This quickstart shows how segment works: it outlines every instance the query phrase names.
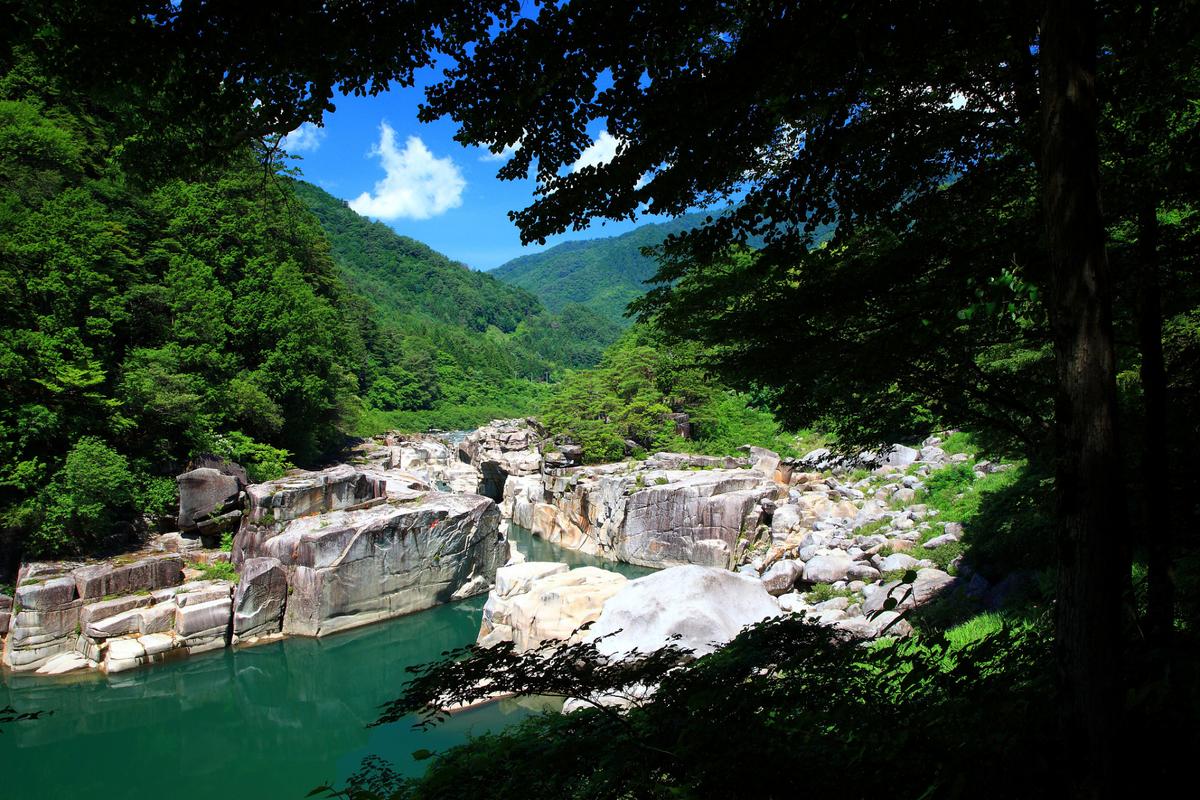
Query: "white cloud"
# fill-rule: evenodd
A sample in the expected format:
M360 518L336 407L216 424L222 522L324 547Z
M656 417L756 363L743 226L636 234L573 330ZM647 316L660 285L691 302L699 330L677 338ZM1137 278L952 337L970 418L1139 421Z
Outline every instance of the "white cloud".
M491 162L506 161L513 156L520 147L520 142L514 144L505 146L500 153L494 153L484 147L482 154L478 157L481 162Z
M397 149L394 130L385 122L380 124L380 139L369 155L378 156L386 174L384 178L375 184L373 193L365 192L349 203L351 208L362 215L384 220L391 220L400 218L427 219L461 205L466 182L459 169L452 159L435 157L418 136L408 136L403 149Z
M280 145L290 153L315 152L319 147L324 139L326 134L325 130L309 122L305 122L285 136Z
M616 156L617 150L621 143L621 140L611 135L605 130L582 152L579 158L571 167L571 172L578 172L585 167L602 165L610 161Z

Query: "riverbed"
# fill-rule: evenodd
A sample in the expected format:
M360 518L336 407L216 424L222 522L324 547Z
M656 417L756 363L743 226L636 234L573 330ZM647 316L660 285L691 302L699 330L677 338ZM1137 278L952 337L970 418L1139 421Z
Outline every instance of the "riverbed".
M370 729L381 704L401 694L406 666L436 660L443 651L475 641L485 598L479 597L320 639L295 638L250 648L225 650L108 677L97 673L61 678L6 674L0 677L0 706L54 712L40 719L7 725L0 735L0 798L47 798L95 796L116 800L164 795L176 800L211 800L213 796L302 798L319 783L344 781L368 754L382 756L403 772L417 774L425 765L410 756L417 749L441 750L476 734L508 725L546 706L535 699L501 701L467 711L428 731L413 730L410 720ZM575 566L595 564L636 577L650 570L604 563L514 530L513 537L531 560L559 560Z

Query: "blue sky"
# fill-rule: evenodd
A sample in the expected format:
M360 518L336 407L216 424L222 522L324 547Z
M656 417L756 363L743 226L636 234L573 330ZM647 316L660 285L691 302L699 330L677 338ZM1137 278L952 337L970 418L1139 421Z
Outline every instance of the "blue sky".
M327 114L321 129L305 126L288 137L285 147L303 160L297 161L305 179L346 200L360 213L387 223L397 232L425 242L438 251L478 269L490 269L520 255L537 252L564 240L617 235L647 221L597 224L587 231L567 234L548 240L547 245L522 247L517 229L506 216L507 211L527 206L532 199L533 180L501 182L494 175L502 162L482 148L466 148L453 140L455 125L447 119L424 125L417 121L417 108L424 94L420 80L416 88L398 88L376 97L337 97L335 113ZM580 159L597 160L611 154L616 142L597 125L593 133L597 143ZM427 69L423 76L427 82L438 78L438 73Z

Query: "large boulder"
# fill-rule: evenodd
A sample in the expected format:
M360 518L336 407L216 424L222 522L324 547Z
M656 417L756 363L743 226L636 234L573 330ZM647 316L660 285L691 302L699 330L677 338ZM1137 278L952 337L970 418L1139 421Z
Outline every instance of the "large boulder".
M698 656L710 652L734 638L744 627L781 614L779 604L757 579L718 568L689 565L674 567L629 582L604 604L603 611L588 633L591 638L601 638L598 647L602 653L613 656L623 655L636 648L641 653L653 652L669 643L694 651Z
M147 592L178 585L183 582L183 561L181 556L176 554L164 554L146 557L129 562L118 560L102 562L78 568L72 574L76 584L78 596L85 600L98 599L103 597Z
M277 534L292 521L332 512L353 510L387 503L387 481L376 474L356 469L348 465L339 465L325 470L295 474L276 480L247 487L248 506L246 519L234 541L232 561L238 567L245 558L266 555L262 550L264 542Z
M750 470L708 471L652 475L651 482L643 487L634 486L625 503L624 516L616 542L616 554L619 560L646 566L657 567L692 564L732 568L739 541L747 531L753 531L759 523L761 515L760 501L775 494L775 483Z
M282 619L287 596L287 576L282 564L277 558L249 558L243 563L234 600L233 633L239 640L279 633L282 629Z
M476 495L428 494L405 500L371 495L370 485L338 470L295 476L271 491L255 486L247 490L251 498L250 520L235 540L235 557L242 565L254 558L276 558L287 572L288 589L283 624L284 634L317 636L421 610L462 595L463 586L484 592L507 557L507 545L498 532L499 513L494 502ZM282 516L268 519L262 509L278 509ZM321 511L304 517L297 512L302 508Z
M201 467L184 473L176 477L179 493L179 506L178 525L183 532L198 532L206 536L217 536L221 533L236 528L241 506L240 495L244 485L236 476L211 467Z
M490 424L476 429L458 444L459 459L479 471L479 483L475 491L498 502L503 500L508 477L534 475L542 470L541 444L545 433L533 419L514 419L510 420L493 420Z
M22 566L18 573L17 587L2 659L4 666L15 671L31 671L39 669L54 657L73 650L79 624L82 601L78 595L75 579L69 571L78 565L62 563L34 563Z
M506 582L511 593L503 596L495 592L489 596L480 633L480 643L489 646L499 642L511 640L518 651L525 651L550 640L568 640L582 626L598 618L605 602L627 584L627 579L620 574L593 567L582 567L570 570L553 571L526 583Z
M804 563L803 579L810 583L830 583L847 579L849 571L854 562L844 551L835 550L827 553L814 556Z

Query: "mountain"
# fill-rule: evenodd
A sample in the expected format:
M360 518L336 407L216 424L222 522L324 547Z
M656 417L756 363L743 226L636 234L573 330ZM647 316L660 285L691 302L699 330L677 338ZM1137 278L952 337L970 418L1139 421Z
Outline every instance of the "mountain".
M567 304L551 312L533 293L457 262L416 240L399 235L382 223L370 221L349 208L347 203L304 181L291 184L295 195L320 223L342 280L351 295L345 310L361 332L367 359L359 389L367 410L360 433L391 427L406 428L471 426L496 416L511 416L533 412L540 385L569 369L595 366L605 348L621 334L618 324L582 306Z
M540 253L519 257L493 270L489 273L512 285L534 293L549 310L558 311L571 303L579 304L624 327L631 323L623 316L628 303L646 292L645 281L655 274L657 266L653 259L642 255L641 248L660 244L668 235L696 227L703 223L706 213L697 212L679 217L669 222L648 224L618 236L563 243Z
M346 202L309 183L299 181L294 184L295 193L318 219L330 242L335 259L341 267L351 289L371 299L375 304L391 313L416 313L480 333L492 326L511 333L521 321L542 311L542 305L534 294L498 280L490 274L472 270L414 239L397 234L385 224L368 220L351 209Z

